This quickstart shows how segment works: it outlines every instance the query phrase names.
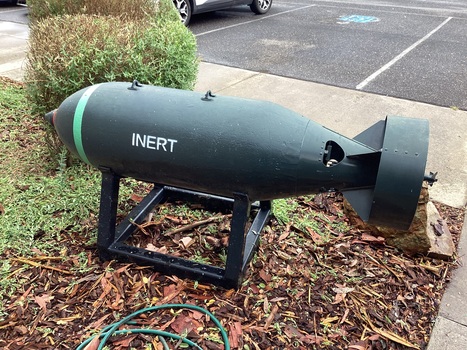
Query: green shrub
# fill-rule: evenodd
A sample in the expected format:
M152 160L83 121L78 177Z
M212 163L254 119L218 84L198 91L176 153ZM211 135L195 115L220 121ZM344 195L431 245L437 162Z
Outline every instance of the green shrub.
M169 8L172 13L170 16L179 20L177 13L172 11L174 6L171 1L147 0L133 0L129 1L115 0L28 0L28 4L30 9L29 14L30 20L34 23L47 17L63 15L90 14L108 16L117 16L132 20L140 20L148 16L153 18L162 11L166 12Z
M108 81L131 81L136 78L142 83L184 89L192 89L196 80L198 65L196 54L196 41L192 33L182 25L170 0L161 0L158 15L154 18L147 17L143 20L136 21L114 16L100 16L87 14L67 15L48 17L31 25L26 79L28 93L34 112L42 114L56 108L66 97L80 89L93 84Z
M41 118L45 113L57 108L64 99L73 93L85 87L98 83L110 81L132 81L136 79L142 83L182 89L193 89L197 76L198 66L196 41L194 36L181 22L171 0L134 0L130 1L110 0L30 0L31 16L28 61L25 77L28 97L33 113ZM57 138L55 132L49 128L48 136L51 152L55 153L59 150L61 143Z
M69 14L69 15L81 13L83 12L84 4L84 0L27 0L28 5L29 9L29 15L30 23L34 23L38 21L47 17L54 16Z

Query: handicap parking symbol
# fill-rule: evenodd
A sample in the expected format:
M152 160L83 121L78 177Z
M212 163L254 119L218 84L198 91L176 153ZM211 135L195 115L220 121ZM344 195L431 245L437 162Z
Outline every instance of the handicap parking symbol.
M354 15L348 15L346 16L340 16L338 20L340 24L347 24L351 22L358 23L365 23L378 22L380 19L376 17L372 16Z

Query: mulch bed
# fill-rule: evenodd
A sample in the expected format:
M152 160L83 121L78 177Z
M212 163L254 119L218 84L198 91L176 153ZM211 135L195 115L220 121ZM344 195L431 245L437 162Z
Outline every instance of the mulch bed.
M230 290L158 273L147 267L113 261L104 263L99 260L95 246L79 232L63 232L56 244L63 247L57 256L48 256L38 250L30 257L13 256L13 252L5 252L0 259L9 259L11 266L8 278L20 284L16 293L3 300L5 315L0 323L0 349L73 349L101 329L142 308L170 303L194 304L209 310L219 319L228 333L231 349L387 349L426 348L444 290L457 262L407 256L367 232L359 231L349 225L343 211L342 196L331 194L317 198L298 198L298 212L308 220L312 218L321 230L330 233L325 239L313 230L301 228L297 222L282 224L273 218L262 234L260 247L248 270L242 287L238 290ZM170 203L159 208L134 236L133 243L151 249L222 266L228 237L229 217L222 214L187 210L187 216L173 215L176 211ZM193 310L167 310L142 316L139 321L147 327L185 335L204 349L224 349L218 330L206 316ZM164 349L158 337L131 334L111 337L109 345L113 349ZM464 211L436 204L442 216L446 221L456 243L461 233ZM347 229L339 233L332 229L330 223L341 222ZM170 349L183 348L179 341L168 341ZM94 341L87 349L97 349Z

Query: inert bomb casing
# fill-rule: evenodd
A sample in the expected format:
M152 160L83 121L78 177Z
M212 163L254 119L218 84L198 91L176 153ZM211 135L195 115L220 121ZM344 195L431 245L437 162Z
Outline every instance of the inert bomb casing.
M353 139L342 136L290 110L269 102L222 96L151 86L117 82L94 85L79 91L67 98L58 109L46 115L69 150L84 161L98 168L110 170L120 176L230 197L237 192L246 194L252 200L266 200L336 190L342 191L363 219L372 223L406 229L412 221L424 176L428 144L428 121L393 116L374 125Z

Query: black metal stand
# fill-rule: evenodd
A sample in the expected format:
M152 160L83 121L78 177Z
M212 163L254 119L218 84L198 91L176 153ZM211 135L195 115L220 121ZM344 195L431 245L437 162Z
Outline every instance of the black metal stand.
M116 224L116 216L118 200L120 177L103 169L97 243L99 255L102 260L118 259L152 266L157 270L166 274L171 274L213 284L227 288L239 288L242 282L245 271L259 244L259 235L269 218L271 210L271 201L261 201L258 206L251 203L247 195L238 193L233 194L233 198L224 197L162 185L156 185L117 227ZM136 229L134 223L141 224L144 219L155 206L170 199L207 204L210 208L233 208L226 263L224 268L204 264L128 245L124 243ZM251 208L259 209L247 233L245 233L246 225L249 218Z

